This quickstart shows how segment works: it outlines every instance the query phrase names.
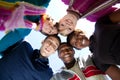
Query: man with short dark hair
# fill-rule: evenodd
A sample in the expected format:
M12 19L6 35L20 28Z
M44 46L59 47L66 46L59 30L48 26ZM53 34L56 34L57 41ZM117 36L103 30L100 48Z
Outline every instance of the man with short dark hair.
M93 63L90 54L86 60L81 56L77 58L74 57L75 52L73 48L69 43L64 42L62 43L61 43L58 49L58 55L61 60L62 60L65 65L65 69L73 71L79 76L79 79L77 80L87 80L85 79L90 80L106 80L107 77L106 77L105 73L96 68Z
M53 73L52 69L49 66L49 64L48 57L54 53L57 49L60 44L60 40L58 36L50 36L46 37L46 38L42 43L42 45L39 51L38 49L33 50L32 46L27 42L22 40L25 36L26 35L22 36L24 37L17 37L16 41L17 39L18 41L14 43L14 42L10 44L12 44L13 45L8 44L11 46L6 47L6 49L4 51L0 52L1 53L3 53L3 56L0 60L0 80L11 80L9 79L14 80L48 80L52 77ZM21 33L21 30L18 29L17 33L13 34L10 34L13 35L11 39L13 39L13 41L15 41L14 38L18 33L18 36L19 36L19 33ZM9 41L9 36L4 36L6 37L2 39L5 39ZM6 34L6 35L10 35L9 34L10 33ZM2 42L6 42L6 43L8 42L4 41ZM19 38L21 39L18 39Z

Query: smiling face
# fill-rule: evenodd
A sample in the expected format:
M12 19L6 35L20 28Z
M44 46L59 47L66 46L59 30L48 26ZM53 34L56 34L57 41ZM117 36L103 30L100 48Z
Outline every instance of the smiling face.
M40 20L38 25L40 28L40 30L43 34L50 35L58 34L58 30L56 26L56 23L55 25L53 20L49 15L45 14L43 15L42 16Z
M59 47L58 51L58 55L61 60L66 64L71 63L74 59L74 55L75 53L72 47L66 44L61 44Z
M65 36L69 34L75 29L77 22L78 19L77 18L74 14L71 14L69 13L63 17L59 22L59 29L58 27L59 31L60 34Z
M48 57L52 54L55 53L56 50L60 44L60 41L58 40L59 39L53 36L51 36L49 37L43 41L40 51L40 53L43 55L41 56Z
M47 20L43 23L42 32L49 35L57 34L58 32L58 31L57 27L55 27L52 20Z
M75 31L72 35L70 39L69 38L69 43L74 47L78 49L81 49L86 47L89 46L89 41L87 37L82 33L84 32Z

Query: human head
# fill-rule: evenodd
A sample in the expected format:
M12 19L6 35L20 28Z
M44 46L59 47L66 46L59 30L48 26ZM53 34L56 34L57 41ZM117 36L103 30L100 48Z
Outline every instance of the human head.
M75 48L77 49L81 49L86 47L89 46L89 40L88 39L83 32L84 31L79 30L81 29L76 29L78 30L75 30L67 36L67 42Z
M72 12L68 12L61 20L60 18L59 25L58 29L60 34L66 36L72 32L75 28L79 17L78 16L77 14Z
M56 51L61 42L60 38L58 37L60 36L54 35L50 35L46 37L42 43L42 45L40 49L40 53L43 55L41 56L48 57Z
M75 58L74 57L75 52L72 46L69 44L65 42L61 43L58 49L58 57L62 60L64 64L68 64L72 62Z
M71 70L63 69L62 71L58 72L52 76L50 80L81 80L77 74Z
M58 34L58 30L57 26L58 28L58 23L54 23L52 18L47 15L43 15L39 23L41 23L37 26L40 26L41 30L40 28L41 33L45 34L46 35L53 35Z

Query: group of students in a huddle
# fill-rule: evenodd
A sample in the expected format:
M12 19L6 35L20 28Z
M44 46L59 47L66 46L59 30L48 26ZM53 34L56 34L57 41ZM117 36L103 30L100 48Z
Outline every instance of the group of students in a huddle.
M68 5L67 13L64 17L60 19L60 21L55 23L51 17L45 13L50 1L51 0L35 0L37 1L29 0L6 0L2 1L2 0L0 2L0 30L6 32L6 34L0 41L0 54L2 57L0 60L0 80L107 80L107 75L113 80L119 80L120 78L120 70L118 66L119 65L120 65L119 51L120 45L120 35L119 37L120 31L120 9L112 6L119 3L119 0L60 0L66 5ZM43 44L42 45L39 50L37 49L33 50L32 45L23 39L30 33L32 29L39 31L46 36L46 37L41 44ZM94 32L89 39L86 36L83 31L79 30L75 30L76 25L78 20L82 18L85 18L90 21L95 22L95 28ZM53 72L49 65L49 62L48 57L53 54L55 53L56 50L58 52L58 56L63 62L65 66L65 67L61 69L61 71L55 74ZM85 47L89 47L89 49L91 52L87 59L82 58L82 56L78 58L73 57L75 53L74 49L78 49L79 51ZM58 35L59 33L62 35L67 37L67 42L62 42L61 44L61 40ZM35 27L32 26L35 24Z

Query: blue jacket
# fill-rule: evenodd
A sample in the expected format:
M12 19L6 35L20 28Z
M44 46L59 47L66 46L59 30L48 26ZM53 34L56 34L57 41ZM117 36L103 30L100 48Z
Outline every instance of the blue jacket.
M25 41L23 42L19 42L19 44L18 44L13 47L8 51L4 52L5 54L1 60L0 58L0 80L50 80L50 77L51 79L53 73L51 68L48 65L48 59L46 58L39 57L40 55L39 50L33 50L33 49L29 43Z

